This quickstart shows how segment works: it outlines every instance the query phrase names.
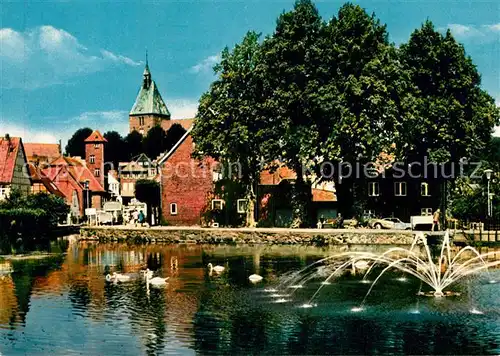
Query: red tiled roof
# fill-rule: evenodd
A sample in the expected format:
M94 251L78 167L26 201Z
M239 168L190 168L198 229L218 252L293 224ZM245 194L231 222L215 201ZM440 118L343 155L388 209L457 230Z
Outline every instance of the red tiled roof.
M60 148L59 144L55 144L25 143L24 146L27 158L29 162L34 162L41 159L49 162L53 160L61 155Z
M88 138L83 141L85 142L107 142L107 141L101 134L98 130L96 130L92 132L92 133Z
M104 188L88 168L83 160L79 158L73 157L67 157L61 156L50 164L51 168L50 171L53 173L48 176L54 181L57 174L53 167L59 167L63 166L67 167L67 170L72 176L76 181L83 185L83 182L89 180L89 190L96 192L105 192Z
M14 172L18 151L22 144L21 142L21 138L17 137L9 137L11 138L0 137L0 183L11 184Z
M56 195L60 197L66 197L51 180L49 177L45 176L41 169L40 169L32 164L29 164L29 170L30 176L32 180L32 183L39 183L43 184L48 192L52 194Z
M173 119L171 120L162 120L161 123L162 128L166 131L167 131L175 124L179 124L186 130L187 130L193 125L194 121L194 119Z

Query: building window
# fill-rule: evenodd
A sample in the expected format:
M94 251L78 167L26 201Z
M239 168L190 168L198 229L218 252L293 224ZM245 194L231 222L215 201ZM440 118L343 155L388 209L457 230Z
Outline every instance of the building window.
M395 182L394 188L395 196L406 196L407 194L407 189L406 182Z
M95 163L95 155L90 155L89 160L91 164Z
M142 126L144 125L144 117L140 116L142 117L139 117L139 125Z
M432 208L422 208L421 211L421 215L426 216L432 215Z
M89 181L87 180L85 181L84 182L84 189L87 189L85 190L89 189Z
M375 197L380 195L379 188L379 183L377 182L369 182L368 185L368 195L372 197Z
M223 200L219 199L213 199L212 202L212 210L222 210L223 206Z
M94 171L94 175L97 177L101 176L100 175L100 169L95 169Z
M429 191L429 184L424 182L422 183L421 184L421 196L430 196Z
M248 204L247 199L238 199L237 202L237 213L242 214L246 213L247 211Z
M173 215L177 215L177 204L175 203L171 203L170 206L170 214Z
M95 149L98 149L100 145L101 144L95 143L94 146Z

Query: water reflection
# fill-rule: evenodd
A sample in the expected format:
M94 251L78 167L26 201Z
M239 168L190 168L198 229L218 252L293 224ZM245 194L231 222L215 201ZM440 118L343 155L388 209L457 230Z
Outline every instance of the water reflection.
M357 313L350 312L359 302L368 287L360 284L358 276L344 276L339 283L325 287L318 300L318 306L310 309L299 308L319 284L292 291L291 302L279 304L264 289L273 287L286 272L301 268L344 247L319 248L291 246L211 246L189 245L138 245L82 243L69 246L67 254L46 259L3 262L0 277L0 354L33 353L67 354L84 352L88 354L145 354L185 353L218 354L363 354L386 353L411 354L499 354L500 316L499 285L483 285L480 279L471 281L474 297L465 292L461 297L438 301L431 298L419 299L415 294L419 282L411 279L402 284L392 276L372 292L365 311ZM148 288L142 278L126 283L106 283L105 276L109 272L134 273L148 267L161 277L171 277L165 288ZM254 273L264 276L264 283L252 286L247 277ZM209 273L207 263L226 267L222 274ZM486 313L472 316L468 311L472 302ZM369 247L351 246L352 250L360 249L366 251ZM465 291L468 285L458 285L456 289ZM420 314L411 314L417 307Z

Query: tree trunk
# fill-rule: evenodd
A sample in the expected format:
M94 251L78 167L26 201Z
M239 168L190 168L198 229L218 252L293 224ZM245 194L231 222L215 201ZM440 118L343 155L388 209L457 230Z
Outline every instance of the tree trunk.
M256 226L255 217L255 203L256 198L255 193L253 188L253 184L250 184L247 195L247 201L246 222L246 226L249 227L254 227Z
M301 174L301 170L296 170L297 174L297 178L292 190L292 212L293 216L291 226L291 228L297 228L309 225L309 220L311 197L311 189L310 185L305 182Z

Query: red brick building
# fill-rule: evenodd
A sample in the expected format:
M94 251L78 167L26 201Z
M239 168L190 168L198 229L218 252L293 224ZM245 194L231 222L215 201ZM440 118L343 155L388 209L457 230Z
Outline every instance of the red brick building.
M101 187L105 187L104 160L104 143L108 141L101 135L101 133L96 129L85 141L85 160L88 168L98 182L100 183Z
M162 213L164 220L173 225L201 225L203 213L210 207L213 188L213 170L215 167L215 161L207 158L202 161L194 160L191 156L194 146L192 138L190 134L192 127L188 130L175 146L171 150L161 157L158 163L160 170ZM185 121L183 120L170 120L173 121Z

